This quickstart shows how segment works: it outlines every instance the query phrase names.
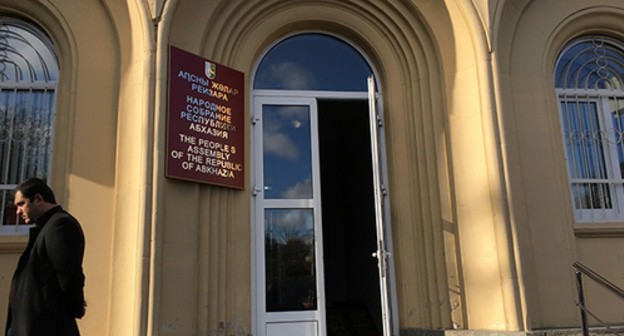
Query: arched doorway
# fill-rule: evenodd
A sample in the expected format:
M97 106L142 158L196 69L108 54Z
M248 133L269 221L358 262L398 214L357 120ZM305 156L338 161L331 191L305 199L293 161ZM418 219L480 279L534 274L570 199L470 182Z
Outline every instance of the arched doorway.
M377 118L370 112L376 104L374 88L371 105L367 78L374 73L365 58L349 44L335 37L324 34L308 33L291 36L269 50L257 66L252 85L253 201L255 320L255 335L378 335L390 336L390 315L388 305L388 264L385 252L388 248L385 238L387 219L382 210L385 197L381 191L383 163L376 148L384 148L371 134L377 134Z

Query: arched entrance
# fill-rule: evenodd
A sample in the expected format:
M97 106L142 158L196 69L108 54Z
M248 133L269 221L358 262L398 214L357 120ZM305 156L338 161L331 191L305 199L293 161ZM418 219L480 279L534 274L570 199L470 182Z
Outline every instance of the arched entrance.
M258 65L252 84L252 157L254 165L252 177L254 215L253 220L254 243L255 335L369 335L390 336L390 313L388 301L388 274L386 230L387 220L383 210L386 196L383 192L383 160L379 160L379 149L384 147L377 141L378 119L374 113L376 102L374 87L370 100L367 79L374 72L360 53L344 41L328 35L311 33L292 36L271 48Z

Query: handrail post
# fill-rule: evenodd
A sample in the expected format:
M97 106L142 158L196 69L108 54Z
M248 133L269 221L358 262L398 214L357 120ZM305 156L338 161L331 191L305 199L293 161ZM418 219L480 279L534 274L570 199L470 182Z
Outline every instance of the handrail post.
M583 336L589 336L589 333L587 323L587 315L585 309L585 301L584 294L582 277L582 273L578 270L574 273L576 273L576 278L578 297L578 301L580 312L582 332Z

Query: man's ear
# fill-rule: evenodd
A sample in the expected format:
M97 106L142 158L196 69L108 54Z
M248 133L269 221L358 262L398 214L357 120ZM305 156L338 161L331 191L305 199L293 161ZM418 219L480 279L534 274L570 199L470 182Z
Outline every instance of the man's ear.
M35 194L33 198L33 202L36 203L40 203L44 202L44 200L41 194Z

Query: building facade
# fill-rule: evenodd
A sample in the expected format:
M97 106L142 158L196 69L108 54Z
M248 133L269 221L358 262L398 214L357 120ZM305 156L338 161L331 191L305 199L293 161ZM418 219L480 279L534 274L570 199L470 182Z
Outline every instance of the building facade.
M82 221L87 242L85 259L87 314L79 324L84 335L340 335L355 331L359 335L406 335L446 330L522 333L580 328L573 263L578 260L618 285L624 286L624 186L622 138L624 103L624 4L619 0L291 0L124 0L0 0L0 83L3 225L0 231L0 297L7 297L12 273L27 240L27 230L11 214L11 191L20 180L34 174L48 179L60 203ZM243 141L242 189L167 177L172 46L244 74L242 121L237 130ZM618 300L591 286L586 294L603 320L623 323Z

